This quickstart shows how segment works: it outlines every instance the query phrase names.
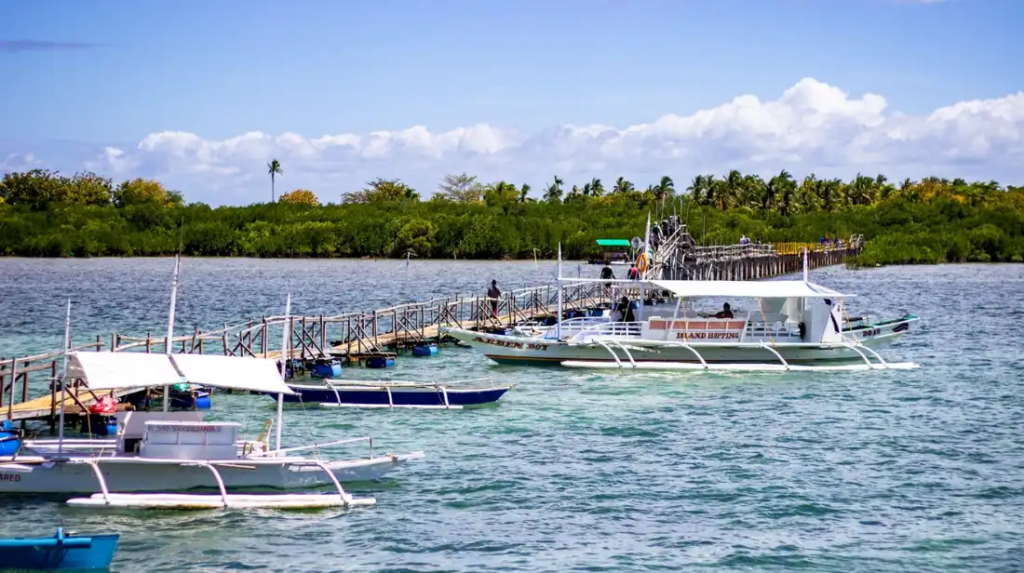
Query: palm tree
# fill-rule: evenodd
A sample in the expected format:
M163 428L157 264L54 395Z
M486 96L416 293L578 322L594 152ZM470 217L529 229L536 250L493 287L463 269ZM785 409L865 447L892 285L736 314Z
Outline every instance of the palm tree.
M614 187L612 192L615 194L625 194L635 190L633 183L620 176L617 179Z
M703 175L696 175L693 179L690 185L687 189L690 193L692 200L698 204L705 204L711 197L713 176Z
M527 200L527 196L531 188L529 184L523 184L519 192L519 202L524 204Z
M275 179L276 175L282 175L283 173L280 162L276 159L274 159L267 164L268 172L271 177L272 181L272 202L276 201L275 200Z
M553 183L548 186L545 192L544 197L547 202L555 203L560 202L563 194L562 188L563 180L557 176L554 176Z
M663 176L658 185L655 186L655 191L658 199L661 203L663 208L666 197L673 196L675 191L674 182L670 176Z
M593 178L590 184L590 188L591 196L596 197L601 197L604 193L604 189L602 181L598 178Z

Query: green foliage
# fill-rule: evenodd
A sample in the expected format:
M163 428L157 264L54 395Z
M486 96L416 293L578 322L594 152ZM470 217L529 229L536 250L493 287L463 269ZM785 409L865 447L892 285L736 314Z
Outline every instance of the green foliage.
M187 255L271 257L402 257L409 251L421 257L496 259L554 255L560 242L567 258L582 258L598 254L597 238L631 238L641 234L649 211L657 221L675 212L688 221L695 240L708 244L736 242L742 234L764 242L804 242L863 233L868 243L854 264L862 265L978 261L1024 261L1024 187L1003 189L993 182L929 179L892 185L883 177L857 176L850 181L820 180L811 174L799 181L785 170L767 180L733 171L720 179L710 175L696 176L683 196L677 196L673 181L665 176L642 191L620 176L608 191L598 178L566 190L559 176L541 188L542 201L527 198L528 188L503 181L484 185L468 174L447 176L431 201L421 201L419 193L398 179L376 179L357 192L347 194L343 204L316 205L314 193L303 190L283 195L278 202L215 208L199 203L185 204L178 193L166 190L159 182L137 179L117 184L89 172L68 177L38 169L26 173L8 173L0 181L0 255L39 256L145 256L174 254L178 247L178 228L184 221L184 250Z

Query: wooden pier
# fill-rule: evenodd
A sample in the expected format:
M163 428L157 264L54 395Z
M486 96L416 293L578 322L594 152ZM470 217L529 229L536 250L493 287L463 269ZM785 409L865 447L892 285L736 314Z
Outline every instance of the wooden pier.
M493 298L457 295L416 303L402 304L374 311L312 316L275 316L252 319L210 331L197 330L172 339L115 333L105 337L97 336L94 342L75 349L80 351L163 352L169 343L174 353L214 353L223 355L280 358L284 329L290 330L289 357L306 360L336 356L350 363L381 355L393 355L406 348L438 341L441 327L483 330L504 329L531 321L555 318L559 287L556 283L504 292L493 309ZM803 251L806 247L810 269L844 263L845 259L860 252L863 242L852 238L841 247L803 244L747 245L701 247L694 245L683 225L657 246L648 277L681 280L758 280L801 271ZM0 360L0 417L15 420L47 420L52 428L59 409L59 389L49 383L58 378L61 352ZM563 282L563 311L568 314L611 305L601 284L590 282ZM102 396L82 387L68 392L66 413L83 413ZM119 398L125 391L102 392Z

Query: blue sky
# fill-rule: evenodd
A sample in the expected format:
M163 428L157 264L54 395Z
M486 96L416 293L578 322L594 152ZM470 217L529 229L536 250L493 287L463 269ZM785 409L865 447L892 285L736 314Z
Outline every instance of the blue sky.
M894 170L912 176L952 168L1021 180L1022 165L1009 156L1021 146L1024 102L1002 99L1024 90L1023 43L1015 26L1024 21L1024 2L1007 0L855 0L581 1L280 1L74 2L4 0L0 7L0 60L0 167L8 171L32 165L71 171L88 168L116 178L138 175L160 177L182 188L188 198L214 203L264 200L261 180L249 176L273 156L285 163L286 182L324 188L356 187L370 176L400 177L426 188L447 170L480 173L482 178L546 179L557 171L577 178L665 172L687 181L696 171L743 167L754 170ZM632 138L627 128L715 109L745 94L774 103L805 77L842 91L852 101L873 93L884 98L883 123L861 116L857 127L829 112L827 135L816 120L794 121L793 114L822 115L821 105L790 105L787 112L760 109L767 124L790 122L770 133L774 141L751 141L761 130L738 116L718 119L714 129L656 132L609 155L610 134ZM965 126L963 116L942 128L968 138L985 137L966 158L949 133L937 135L925 119L936 110L971 100L990 100L981 122ZM303 152L293 140L275 140L290 132L307 140L350 133L364 138L357 147L333 154L317 143ZM891 147L894 127L925 148L898 164L877 161ZM825 136L844 146L859 136L874 137L868 148L818 157ZM716 144L722 153L666 153L666 138L698 148ZM373 132L407 133L370 154L365 137ZM579 128L597 123L608 129L581 144L579 132L565 134L566 123ZM780 140L804 142L780 157L765 157L759 150L777 148ZM465 129L475 125L489 128L482 145L478 133L464 146ZM240 148L232 139L254 131L263 135ZM402 131L423 125L431 137L454 134L444 141ZM944 149L952 154L947 162L920 164ZM208 168L178 169L184 160L209 162ZM149 135L169 132L179 135L161 138L139 147Z

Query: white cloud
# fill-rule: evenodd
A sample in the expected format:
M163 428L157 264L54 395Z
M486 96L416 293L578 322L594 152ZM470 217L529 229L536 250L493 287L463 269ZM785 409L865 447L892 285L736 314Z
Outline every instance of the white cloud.
M685 115L670 114L642 124L620 127L605 125L560 125L529 136L484 123L435 133L420 124L404 130L309 137L294 133L271 135L255 131L217 142L186 131L151 133L134 147L105 148L87 167L114 177L143 176L160 178L184 192L187 198L217 204L268 200L265 164L276 157L285 171L278 181L278 191L307 186L329 201L375 177L399 177L430 195L443 173L468 171L485 180L505 179L519 183L528 182L537 188L557 173L570 186L598 176L607 180L624 175L641 187L667 173L683 184L698 173L723 173L733 168L769 175L785 168L798 176L812 171L824 176L849 177L858 172L884 173L892 179L932 175L974 177L1019 182L1024 178L1024 91L996 99L957 102L922 116L910 116L888 110L886 99L873 93L853 96L834 86L807 77L768 102L751 95L741 95L724 104Z

